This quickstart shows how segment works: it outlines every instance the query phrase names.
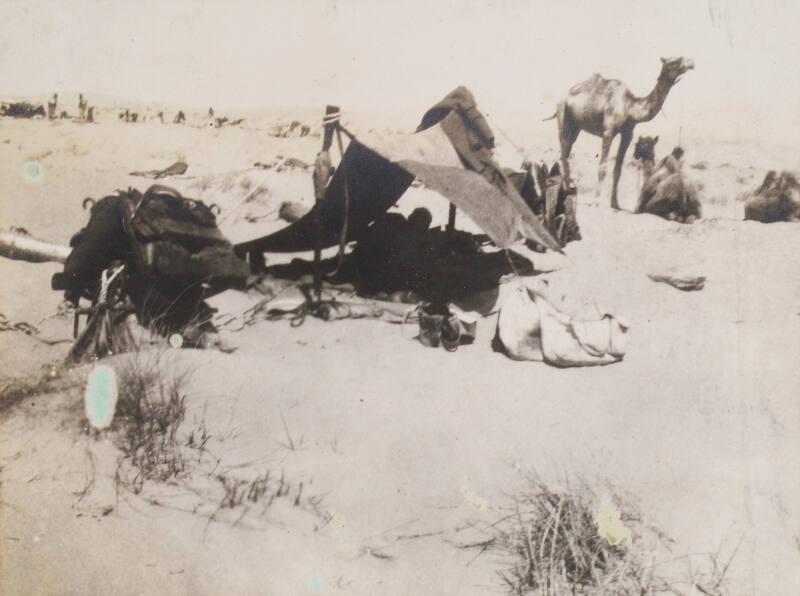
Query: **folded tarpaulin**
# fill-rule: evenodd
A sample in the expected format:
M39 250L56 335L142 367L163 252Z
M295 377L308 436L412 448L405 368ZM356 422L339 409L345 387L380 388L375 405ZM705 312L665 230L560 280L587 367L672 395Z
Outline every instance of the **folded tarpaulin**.
M317 226L315 220L318 214L320 221L321 246L326 249L339 243L345 215L345 179L349 198L347 241L358 240L372 223L398 201L415 178L460 208L501 248L506 248L521 239L531 240L555 250L561 251L559 243L550 235L494 162L488 163L486 146L478 148L481 162L487 165L480 174L470 168L471 160L459 154L470 148L455 148L452 141L467 125L458 110L452 110L435 124L413 135L399 136L361 135L352 139L327 189L325 198L300 220L270 235L236 245L239 252L300 252L314 249Z

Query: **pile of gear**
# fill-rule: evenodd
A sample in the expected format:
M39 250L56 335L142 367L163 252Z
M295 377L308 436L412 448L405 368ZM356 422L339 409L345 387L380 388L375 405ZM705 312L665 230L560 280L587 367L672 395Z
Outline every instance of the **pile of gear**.
M182 197L176 190L155 184L143 194L135 189L119 191L96 202L88 198L83 205L92 204L89 222L71 241L72 251L66 260L63 272L53 275L52 289L65 290L65 298L78 307L82 298L91 302L90 308L76 310L76 317L88 313L88 324L71 351L69 360L78 361L124 350L131 341L124 322L133 313L139 324L160 335L180 334L182 344L201 346L208 341L207 334L215 332L211 323L211 309L204 303L207 298L230 288L244 288L249 268L233 253L233 248L218 229L214 212L202 202Z
M570 242L582 240L577 218L577 186L564 180L557 162L548 170L546 164L540 163L535 166L535 178L533 164L526 160L521 167L521 171L505 170L506 175L530 208L540 219L545 227L562 246ZM543 251L545 247L536 244L535 248Z

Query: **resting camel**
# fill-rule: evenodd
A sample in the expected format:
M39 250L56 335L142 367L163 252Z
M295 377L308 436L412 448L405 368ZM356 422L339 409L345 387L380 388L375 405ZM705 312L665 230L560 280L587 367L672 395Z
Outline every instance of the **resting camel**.
M697 189L684 175L682 169L682 159L685 151L680 147L675 147L670 155L661 161L658 168L645 182L641 190L635 213L649 213L666 219L683 223L692 223L702 215L702 209L698 194Z
M752 220L766 223L800 221L800 176L792 172L784 171L779 174L774 171L769 171L758 190L747 195L745 206L745 220Z
M620 140L616 161L614 166L611 199L611 207L618 210L617 190L625 155L633 137L635 124L652 120L660 110L670 90L683 74L694 67L693 60L682 58L661 58L662 66L656 85L646 97L635 97L621 81L606 79L597 74L571 88L566 98L558 104L555 114L546 120L557 118L558 122L561 157L565 179L570 181L569 158L573 146L581 130L602 138L602 146L599 171L599 192L605 178L607 160L614 137L619 134Z

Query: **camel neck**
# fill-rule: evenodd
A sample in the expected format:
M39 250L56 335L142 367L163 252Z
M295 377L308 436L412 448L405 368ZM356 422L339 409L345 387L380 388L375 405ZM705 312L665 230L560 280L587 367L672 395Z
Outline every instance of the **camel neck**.
M660 110L674 82L660 75L654 88L647 96L640 98L634 98L631 108L630 113L631 118L637 122L644 122L652 120Z

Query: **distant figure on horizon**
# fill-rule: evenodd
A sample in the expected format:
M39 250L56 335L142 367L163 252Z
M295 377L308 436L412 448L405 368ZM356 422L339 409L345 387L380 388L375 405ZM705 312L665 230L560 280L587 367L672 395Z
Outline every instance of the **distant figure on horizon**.
M88 107L87 116L87 122L91 123L95 122L95 106L90 106Z
M52 120L56 120L58 98L58 94L54 92L52 101L49 101L47 104L48 119Z
M163 123L164 125L164 111L162 110L160 110L157 115L157 117L162 125Z
M181 124L185 123L186 117L185 119L185 115L183 111L179 111L177 115L175 117L173 121L174 124Z
M88 102L82 93L79 96L79 121L86 121L86 115L88 104Z
M209 119L213 119L214 117L214 112L213 107L210 107L208 111L208 115Z

